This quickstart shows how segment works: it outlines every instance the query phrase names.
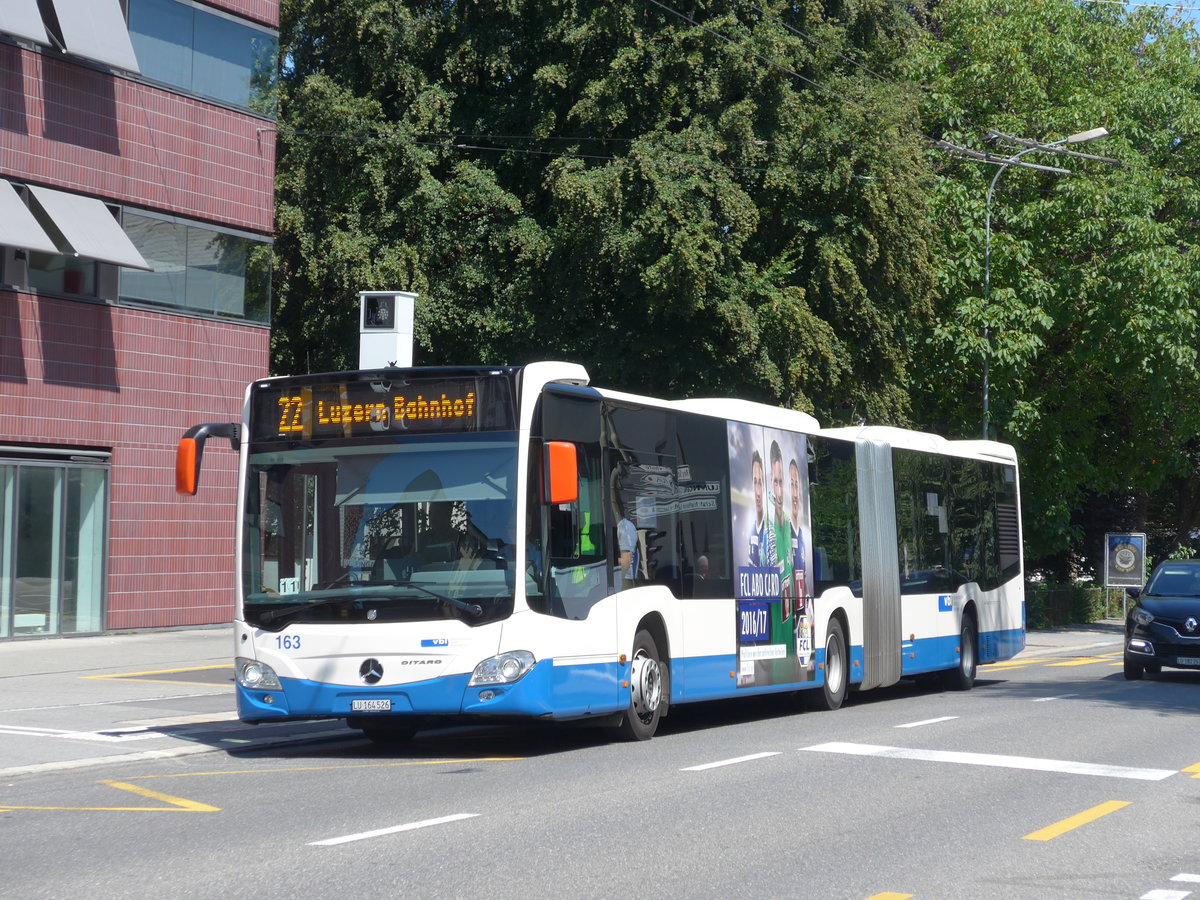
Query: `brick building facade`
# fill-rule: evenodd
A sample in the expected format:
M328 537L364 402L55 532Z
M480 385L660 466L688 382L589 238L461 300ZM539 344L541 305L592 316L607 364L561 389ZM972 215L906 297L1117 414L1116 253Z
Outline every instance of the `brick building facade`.
M199 421L237 421L246 383L268 373L278 0L6 0L0 12L0 639L221 623L232 618L236 456L217 447L205 457L204 488L197 498L180 498L174 491L174 448L183 431Z

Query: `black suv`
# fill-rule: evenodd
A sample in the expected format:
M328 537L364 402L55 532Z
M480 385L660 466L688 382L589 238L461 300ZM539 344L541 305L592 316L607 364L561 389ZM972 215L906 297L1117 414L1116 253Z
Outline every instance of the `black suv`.
M1144 590L1128 592L1135 601L1128 612L1125 626L1124 675L1129 680L1141 679L1143 673L1158 674L1164 666L1187 669L1200 669L1200 560L1168 560L1157 566Z

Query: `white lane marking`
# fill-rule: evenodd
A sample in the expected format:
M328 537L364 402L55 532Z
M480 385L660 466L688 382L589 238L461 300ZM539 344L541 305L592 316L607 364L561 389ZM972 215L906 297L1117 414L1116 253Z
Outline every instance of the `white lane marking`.
M952 763L985 766L1153 781L1159 781L1176 774L1178 770L1139 768L1071 761L965 752L910 749L875 745L832 742L800 749L807 751Z
M0 711L4 713L56 710L143 703L152 703L170 700L200 698L217 696L217 692L206 692L177 695L97 701L93 702L4 709ZM228 692L227 686L219 694Z
M954 720L958 718L957 716L945 716L941 717L893 726L897 728L912 728Z
M143 726L151 728L160 728L184 725L235 722L239 719L237 711L226 711L228 712L207 713L140 719L125 720L124 724L131 726Z
M701 771L774 756L782 754L779 752L762 752L758 753L725 760L683 768L681 771Z
M1034 699L1032 702L1046 702L1073 697L1078 695L1072 693L1072 694L1063 695L1039 698Z
M1154 889L1142 895L1138 900L1183 900L1193 893L1190 891L1181 891L1158 889Z
M1200 875L1197 874L1181 873L1174 876L1169 880L1180 882L1195 883L1200 883Z
M345 836L310 842L309 846L331 846L361 840L453 822L478 816L480 814L466 813L461 813L433 819L424 820Z
M150 731L143 727L133 728L117 728L102 732L86 732L55 729L0 725L0 734L6 734L35 737L50 737L98 742L123 742L147 739L164 736L156 732Z

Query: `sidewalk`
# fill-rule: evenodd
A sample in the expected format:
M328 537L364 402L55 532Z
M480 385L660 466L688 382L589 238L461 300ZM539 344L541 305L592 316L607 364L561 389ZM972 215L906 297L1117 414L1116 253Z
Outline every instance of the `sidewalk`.
M221 626L212 628L114 634L90 637L6 642L0 648L0 777L215 751L229 751L306 740L356 737L341 721L248 726L237 720L233 684L232 627Z
M7 642L0 647L0 777L216 751L227 752L304 741L354 740L359 736L340 720L252 726L237 721L233 685L231 626L198 629L114 634L91 637ZM1020 656L1086 655L1122 649L1122 621L1112 619L1090 625L1030 631Z
M1119 618L1109 618L1087 625L1075 625L1028 631L1026 637L1026 647L1017 657L1033 655L1054 655L1091 654L1120 651L1123 646L1124 621Z

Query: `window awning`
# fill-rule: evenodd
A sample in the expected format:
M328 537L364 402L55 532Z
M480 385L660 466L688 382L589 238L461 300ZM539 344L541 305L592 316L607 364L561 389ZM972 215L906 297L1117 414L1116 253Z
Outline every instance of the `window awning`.
M0 245L53 254L59 254L59 249L38 223L32 213L19 196L15 188L10 182L0 179Z
M30 185L29 189L37 203L62 234L74 252L81 256L136 269L152 270L101 200Z
M95 60L125 71L140 73L119 0L52 0L63 40L69 53Z
M45 45L51 45L47 34L38 5L37 0L4 0L0 5L0 32L26 39Z

